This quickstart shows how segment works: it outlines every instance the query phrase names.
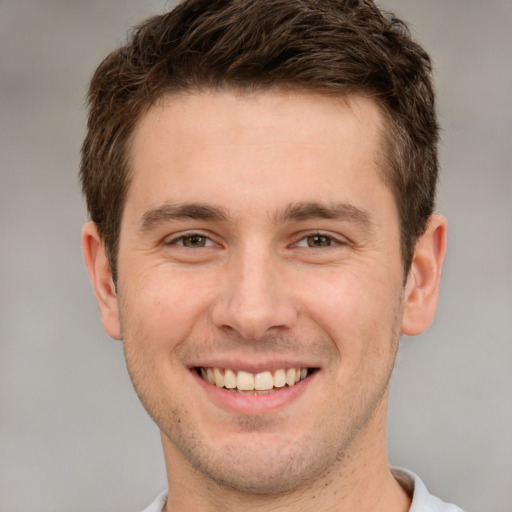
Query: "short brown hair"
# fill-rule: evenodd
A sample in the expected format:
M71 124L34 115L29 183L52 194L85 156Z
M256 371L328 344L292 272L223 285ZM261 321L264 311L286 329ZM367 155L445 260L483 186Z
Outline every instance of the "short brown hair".
M185 0L168 13L148 19L133 31L127 44L113 52L102 62L93 76L88 93L89 114L87 135L83 144L80 177L89 212L103 240L115 280L117 254L121 220L130 177L128 156L131 136L140 116L165 94L192 91L228 89L243 91L276 88L298 89L332 95L364 94L374 99L382 110L386 124L383 154L383 177L394 194L401 221L402 257L406 273L409 268L417 238L422 234L434 207L438 168L437 144L438 134L429 56L411 37L405 24L391 15L381 12L371 0Z

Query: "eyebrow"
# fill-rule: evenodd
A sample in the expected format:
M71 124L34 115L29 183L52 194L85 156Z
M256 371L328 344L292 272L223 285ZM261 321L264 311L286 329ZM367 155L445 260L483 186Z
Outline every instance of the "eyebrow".
M356 223L367 229L372 227L371 216L367 211L350 204L342 203L335 203L325 204L317 202L297 202L289 205L281 212L275 216L275 222L305 221L319 219L343 220ZM189 202L181 203L166 202L145 212L140 219L139 225L141 232L148 232L165 223L174 220L189 219L207 221L226 222L230 218L223 208L209 204Z
M212 221L226 221L228 216L224 209L211 205L196 203L176 203L166 202L157 207L150 209L143 214L140 220L139 224L141 232L148 232L162 224L171 220L190 219Z
M350 204L342 203L332 203L326 204L315 202L299 202L286 207L282 214L278 216L278 221L302 221L318 219L346 220L360 225L366 228L370 228L372 224L370 214L365 210Z

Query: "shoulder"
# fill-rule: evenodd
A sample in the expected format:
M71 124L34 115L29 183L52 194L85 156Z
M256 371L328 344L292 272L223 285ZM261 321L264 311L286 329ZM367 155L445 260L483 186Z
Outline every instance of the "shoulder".
M425 485L419 477L413 472L400 468L392 468L392 473L397 480L408 493L412 495L412 502L409 512L462 512L464 511L454 504L446 503L429 493Z

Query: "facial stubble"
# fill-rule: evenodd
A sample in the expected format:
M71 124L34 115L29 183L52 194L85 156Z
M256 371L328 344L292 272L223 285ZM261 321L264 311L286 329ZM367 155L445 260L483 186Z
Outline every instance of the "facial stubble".
M275 496L307 488L320 481L325 482L350 471L365 433L372 420L387 398L387 393L399 343L402 310L401 301L392 326L389 343L384 345L381 356L387 358L389 363L379 382L372 381L372 376L361 376L366 379L366 388L360 395L360 400L349 407L340 425L332 424L332 415L319 423L318 427L302 434L299 439L287 435L286 428L280 428L282 417L256 416L241 417L229 426L235 433L213 451L209 444L212 440L205 437L194 423L192 414L186 403L174 401L171 406L165 398L165 393L155 392L151 382L154 376L150 365L143 363L138 352L123 336L126 362L134 388L146 410L160 428L164 444L189 466L193 473L208 484L212 484L241 493L264 496ZM315 343L311 350L332 351L331 357L338 357L331 340L322 340ZM301 342L288 338L282 338L282 347L303 346ZM278 338L273 337L271 342L274 352L279 344ZM317 404L312 404L312 414L318 409ZM262 342L258 341L258 350L262 350ZM325 396L324 401L331 401L331 396ZM242 432L239 443L235 437ZM376 345L370 342L370 349Z

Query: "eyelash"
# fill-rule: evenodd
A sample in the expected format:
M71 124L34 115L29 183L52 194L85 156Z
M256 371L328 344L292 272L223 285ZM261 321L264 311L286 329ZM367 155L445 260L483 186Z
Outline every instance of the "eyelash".
M189 233L185 233L178 236L166 242L166 245L178 245L188 249L196 248L200 248L217 246L218 244L215 243L210 236L204 234L199 232L191 232ZM186 245L185 240L194 238L203 239L207 245L200 245L196 247L191 247Z
M330 234L322 232L314 232L303 234L299 240L291 245L291 247L309 248L316 249L326 248L338 245L346 245L348 241L337 238ZM183 234L168 241L165 245L177 245L191 249L198 249L208 247L218 246L218 244L209 236L199 232L191 232ZM186 245L186 240L195 238L204 240L204 245L192 246ZM326 245L313 246L308 244L309 240L316 238L325 239ZM299 245L302 243L306 245Z
M323 232L310 232L302 235L298 242L294 243L295 247L311 248L318 249L331 247L339 245L346 245L347 241L336 237L331 234ZM312 246L308 245L298 245L302 242L305 242L305 244L308 244L309 239L313 239L316 238L322 238L328 241L327 245Z

